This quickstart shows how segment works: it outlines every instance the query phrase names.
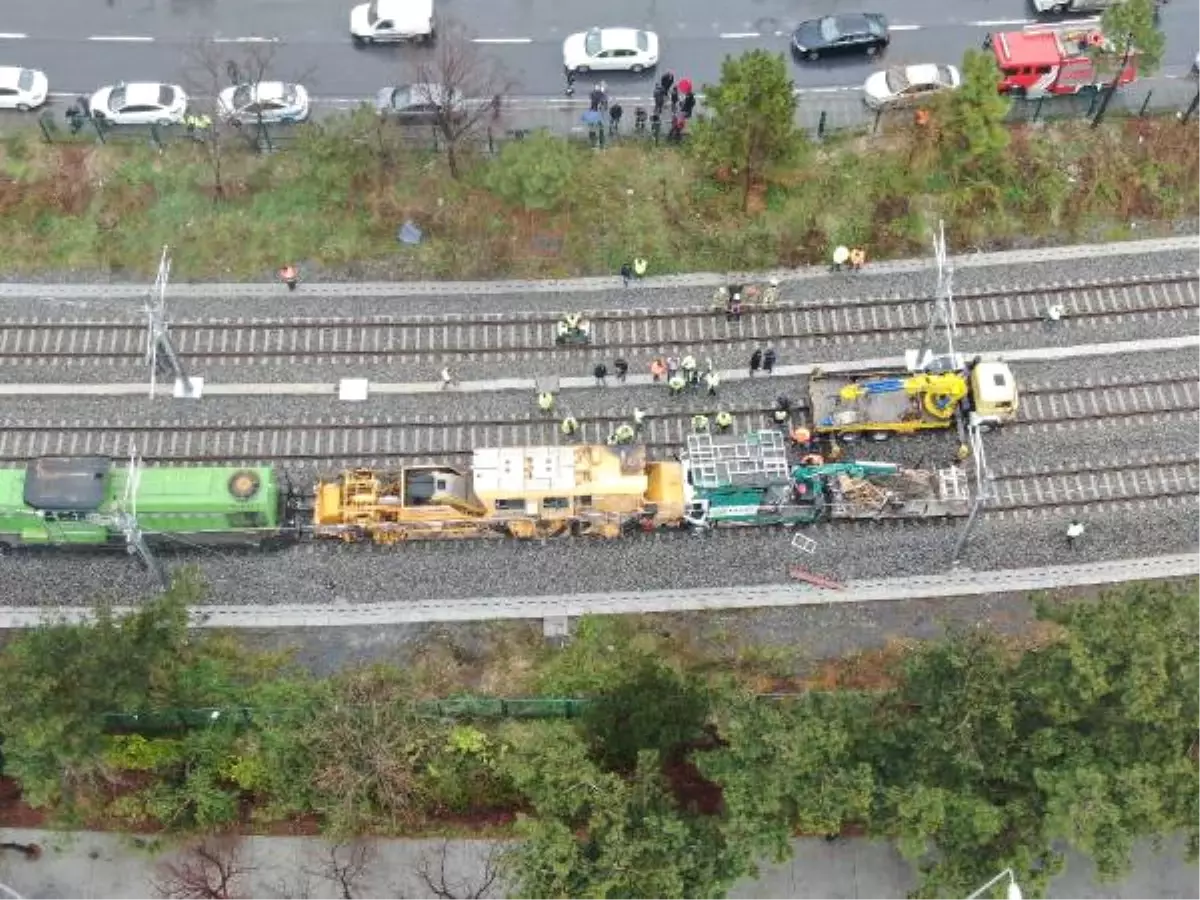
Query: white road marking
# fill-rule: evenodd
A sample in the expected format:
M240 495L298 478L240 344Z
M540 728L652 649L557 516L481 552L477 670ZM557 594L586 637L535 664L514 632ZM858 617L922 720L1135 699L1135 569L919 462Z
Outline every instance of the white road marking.
M888 26L890 31L914 31L919 30L924 26L911 24L899 25L893 24Z
M212 39L214 43L278 43L281 39L272 37L268 38L250 36L252 37L216 37Z
M533 38L520 37L522 38L473 38L471 43L482 44L529 44L533 43Z
M762 37L761 36L760 32L742 32L738 33L723 33L719 34L719 38L724 39L750 39Z
M100 36L89 36L87 40L95 42L153 42L154 38L150 36L115 36L104 35Z
M1021 26L1028 24L1033 24L1035 20L1027 19L1003 19L999 20L981 20L966 23L972 26L977 27Z
M0 33L0 39L24 39L28 37L28 35L24 33Z

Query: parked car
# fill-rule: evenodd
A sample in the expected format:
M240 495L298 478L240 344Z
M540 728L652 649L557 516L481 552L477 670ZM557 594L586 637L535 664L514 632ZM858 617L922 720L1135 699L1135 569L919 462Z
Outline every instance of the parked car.
M27 111L38 108L45 103L48 95L48 80L46 75L38 70L4 66L0 68L0 109L15 109L19 111Z
M182 123L187 112L188 98L181 86L150 82L121 83L96 90L87 103L92 116L115 125L139 125L152 124L164 126Z
M372 0L352 8L350 16L350 34L357 45L411 41L426 42L434 38L433 0Z
M585 32L576 33L567 37L563 44L563 59L565 69L569 72L586 73L590 71L626 71L639 73L657 65L659 57L659 40L657 34L650 31L621 27L602 28L594 27Z
M798 25L792 36L793 51L805 59L814 60L826 56L849 54L862 54L873 56L883 51L888 46L890 39L887 20L883 15L872 13L856 13L827 16L802 22Z
M219 98L221 112L232 124L239 125L244 123L291 124L307 121L310 113L310 102L308 93L302 85L274 81L232 86L221 91Z
M376 110L381 117L403 124L425 124L439 122L439 117L448 105L453 115L465 115L462 98L454 91L448 95L444 86L422 83L381 88L376 95Z
M950 65L922 64L916 65L891 67L868 76L863 88L865 104L875 109L897 108L919 104L940 94L958 88L962 82L958 68Z

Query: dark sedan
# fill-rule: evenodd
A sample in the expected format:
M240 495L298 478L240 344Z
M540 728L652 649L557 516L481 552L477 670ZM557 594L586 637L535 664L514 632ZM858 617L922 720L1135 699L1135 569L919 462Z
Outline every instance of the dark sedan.
M792 44L794 52L806 59L815 60L821 57L854 53L875 56L886 48L890 40L887 21L883 15L872 13L856 13L829 16L800 23L792 35Z

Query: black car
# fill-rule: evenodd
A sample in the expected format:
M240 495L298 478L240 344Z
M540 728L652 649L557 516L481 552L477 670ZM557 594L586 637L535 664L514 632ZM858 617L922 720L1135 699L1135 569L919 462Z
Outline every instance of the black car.
M890 40L887 21L883 15L872 13L856 13L822 17L800 23L792 35L792 44L794 52L807 59L814 60L824 56L854 53L874 56L886 48Z

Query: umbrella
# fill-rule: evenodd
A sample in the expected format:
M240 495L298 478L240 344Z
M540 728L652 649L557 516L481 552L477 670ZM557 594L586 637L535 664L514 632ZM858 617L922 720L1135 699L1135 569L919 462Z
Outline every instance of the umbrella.
M693 88L691 80L688 78L684 78L679 82L678 86L680 93L685 95L692 92Z
M585 125L592 126L602 124L603 120L601 113L597 110L589 109L582 114L581 120Z

